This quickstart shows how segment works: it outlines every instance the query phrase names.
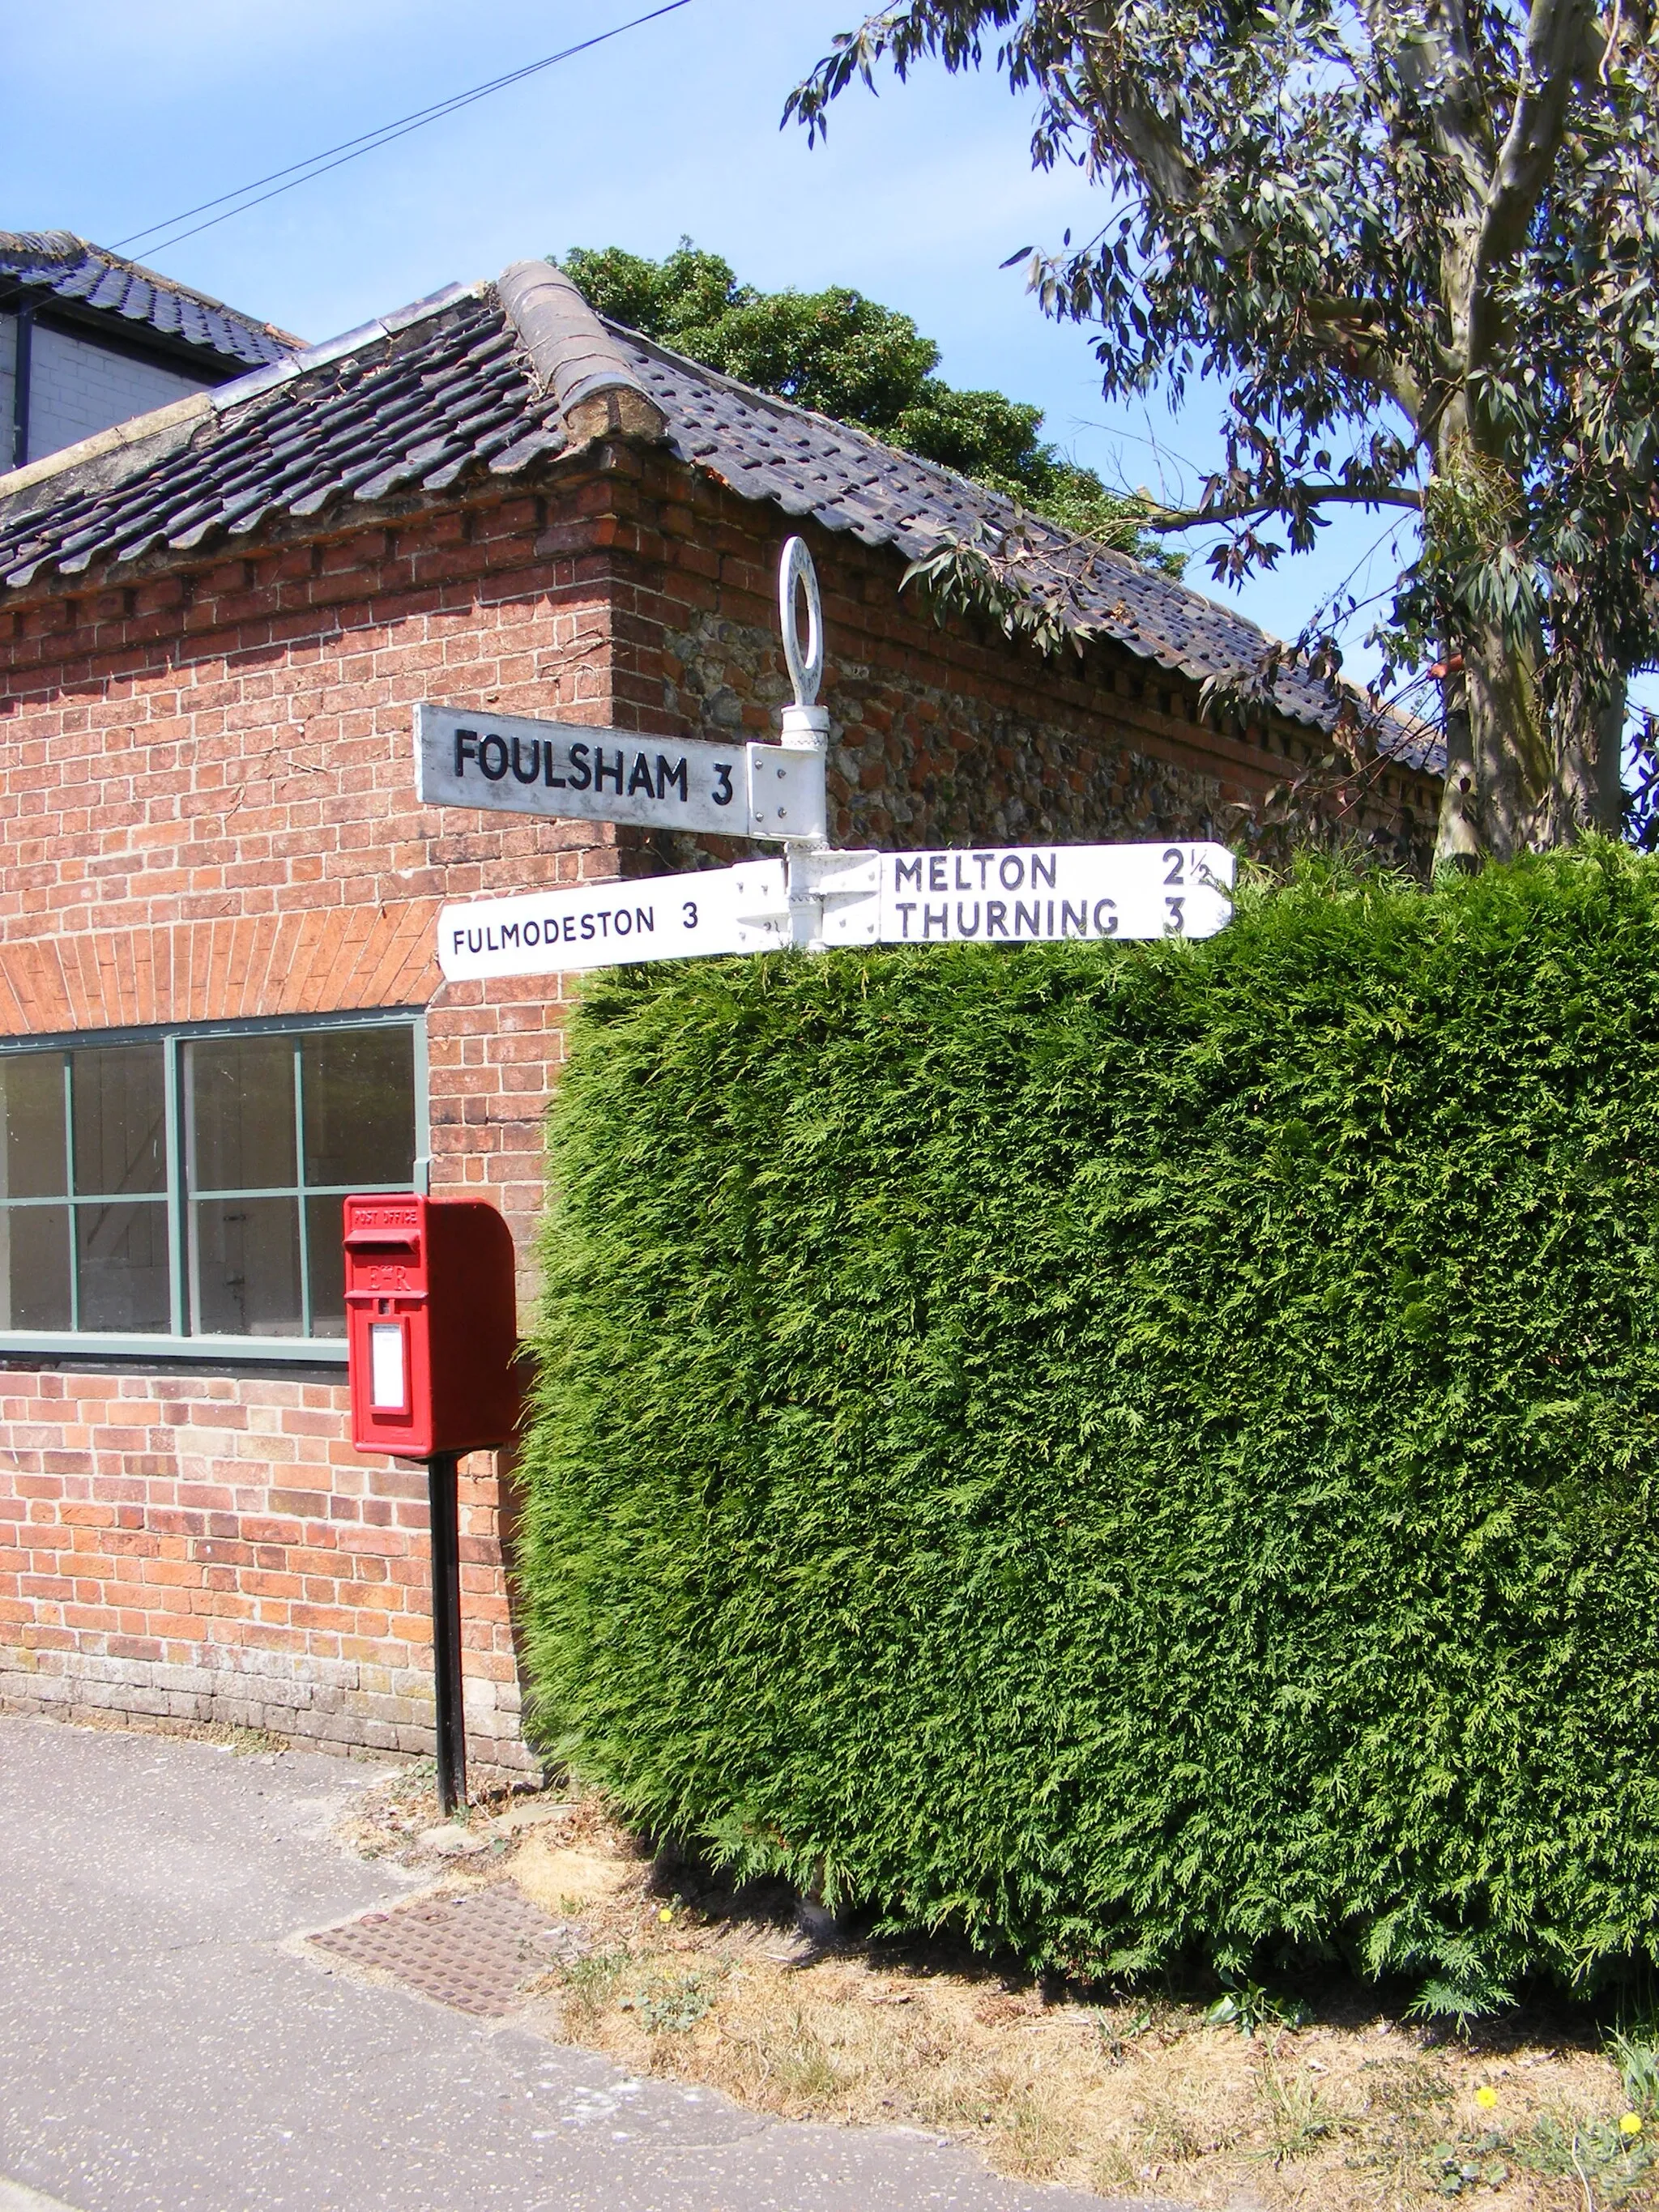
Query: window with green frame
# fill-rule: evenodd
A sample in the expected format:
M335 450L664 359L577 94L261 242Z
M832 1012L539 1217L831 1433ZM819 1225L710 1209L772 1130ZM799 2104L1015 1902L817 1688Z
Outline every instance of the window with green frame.
M421 1139L420 1033L412 1019L288 1026L264 1025L0 1051L0 1330L15 1334L325 1340L344 1338L340 1200L350 1192L414 1188Z

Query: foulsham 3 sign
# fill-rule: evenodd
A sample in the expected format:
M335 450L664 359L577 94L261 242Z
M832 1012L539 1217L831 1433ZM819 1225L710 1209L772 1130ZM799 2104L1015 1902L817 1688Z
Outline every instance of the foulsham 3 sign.
M544 817L599 820L642 827L781 840L822 835L822 770L815 757L775 746L653 738L603 727L492 714L422 702L416 709L416 794L423 804L456 805Z

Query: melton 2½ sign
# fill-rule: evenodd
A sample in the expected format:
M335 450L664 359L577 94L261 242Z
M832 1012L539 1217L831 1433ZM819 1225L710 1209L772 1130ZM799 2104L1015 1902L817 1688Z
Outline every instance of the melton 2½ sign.
M1225 927L1231 916L1236 857L1218 844L1170 842L932 850L825 857L825 862L841 861L847 892L826 902L822 931L825 944L977 942L1000 943L1207 937ZM844 864L863 860L860 896Z

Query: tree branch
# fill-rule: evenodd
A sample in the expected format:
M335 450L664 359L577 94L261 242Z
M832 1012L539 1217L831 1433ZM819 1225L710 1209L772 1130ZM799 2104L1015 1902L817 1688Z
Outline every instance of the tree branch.
M1078 31L1083 51L1083 72L1113 137L1143 179L1151 195L1168 208L1187 211L1200 197L1201 179L1187 150L1181 128L1136 91L1110 64L1114 27L1104 0L1092 0L1079 10Z
M1302 313L1313 327L1308 334L1310 342L1323 354L1334 356L1340 368L1369 374L1382 392L1393 400L1416 430L1421 428L1426 398L1423 385L1409 362L1392 349L1371 302L1310 295L1301 302ZM1442 361L1441 375L1455 374L1455 364ZM1437 357L1444 350L1436 346Z
M1422 492L1401 488L1364 488L1340 483L1297 485L1291 487L1297 496L1264 495L1246 500L1237 499L1186 510L1153 509L1136 519L1139 526L1161 533L1255 516L1288 512L1291 508L1331 504L1392 507L1421 512L1425 502Z
M1591 0L1532 0L1522 77L1509 131L1499 151L1486 204L1471 275L1468 316L1468 372L1478 372L1492 360L1502 319L1492 295L1492 277L1522 246L1561 145L1580 54L1595 20Z

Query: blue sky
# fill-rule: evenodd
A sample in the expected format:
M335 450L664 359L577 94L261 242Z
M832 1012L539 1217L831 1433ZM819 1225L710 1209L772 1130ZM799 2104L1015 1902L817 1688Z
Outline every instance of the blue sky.
M1014 249L1098 225L1103 201L1075 172L1031 173L1027 108L990 76L951 81L937 72L842 102L826 147L777 127L787 92L860 9L836 0L694 0L683 10L153 257L168 273L316 340L459 278L473 279L531 253L615 243L658 255L686 233L764 287L847 283L912 314L944 349L943 373L958 385L994 386L1045 408L1049 437L1112 481L1192 486L1215 456L1215 410L1202 396L1176 422L1158 401L1147 411L1105 409L1085 333L1048 324L1003 261ZM65 228L107 246L196 203L643 11L644 0L56 0L52 8L9 8L0 41L9 121L0 141L0 228ZM1319 549L1249 586L1236 601L1267 628L1290 636L1389 528L1382 518L1347 514ZM1194 558L1188 579L1207 589L1207 570ZM1376 562L1371 588L1394 572Z

